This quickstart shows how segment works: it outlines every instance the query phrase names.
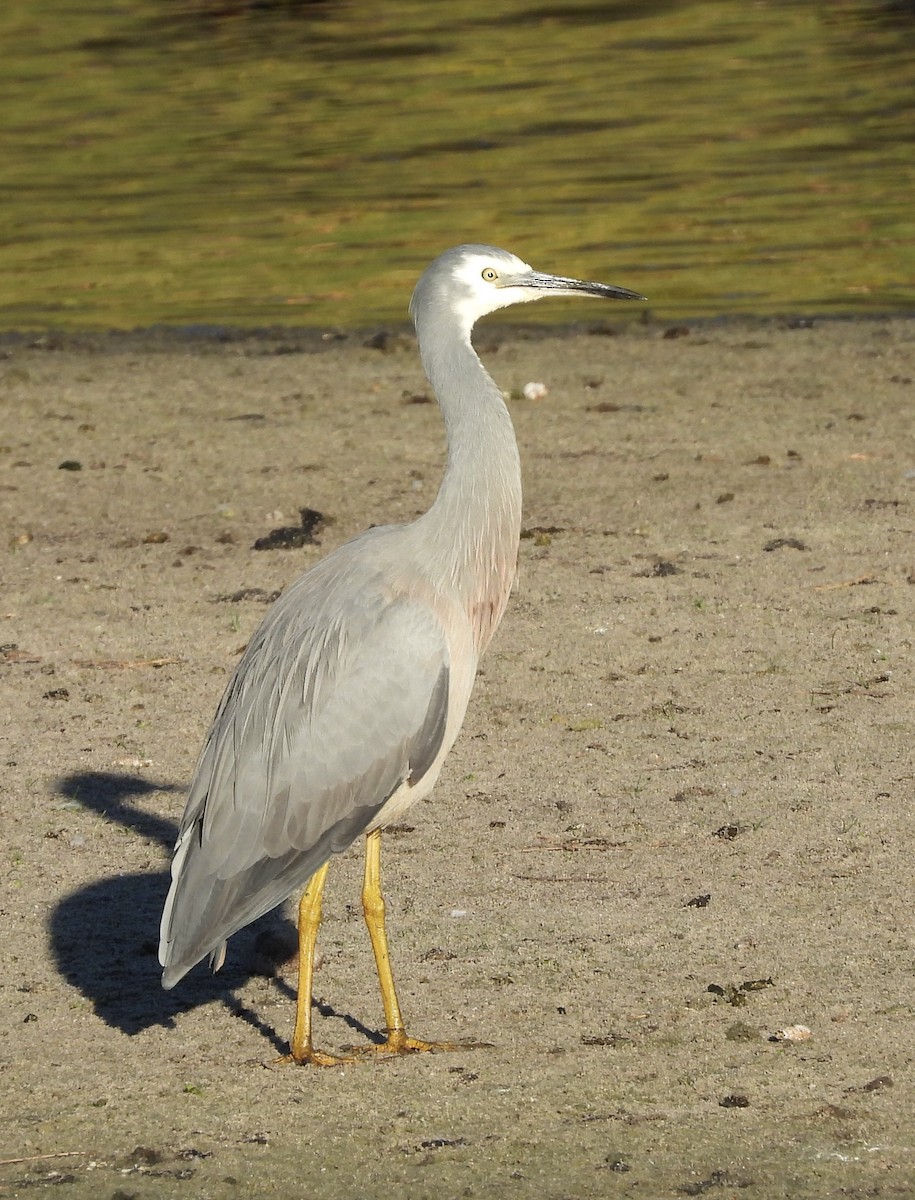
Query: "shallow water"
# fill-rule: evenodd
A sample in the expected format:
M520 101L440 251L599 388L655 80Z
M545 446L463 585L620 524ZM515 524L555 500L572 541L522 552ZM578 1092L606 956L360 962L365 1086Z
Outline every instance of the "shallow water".
M656 0L529 5L516 0L316 4L141 0L94 6L86 0L10 0L0 15L7 64L0 87L5 126L6 242L0 284L0 328L125 327L155 323L358 325L402 318L415 274L437 251L459 240L484 240L506 245L540 267L605 279L646 292L656 313L681 317L725 313L912 311L915 306L915 15L903 5L844 0L816 3ZM568 305L538 306L536 320L569 319Z

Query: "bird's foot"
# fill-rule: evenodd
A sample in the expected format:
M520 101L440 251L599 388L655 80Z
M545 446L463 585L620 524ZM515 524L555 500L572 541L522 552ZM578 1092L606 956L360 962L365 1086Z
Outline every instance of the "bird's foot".
M348 1052L359 1058L404 1056L419 1053L450 1052L484 1048L492 1044L471 1041L463 1042L453 1042L449 1041L433 1042L408 1036L403 1030L389 1032L384 1042L346 1048Z
M310 1065L322 1067L330 1067L351 1064L357 1061L352 1055L336 1055L318 1050L308 1045L296 1051L292 1049L289 1053L274 1060L275 1065Z

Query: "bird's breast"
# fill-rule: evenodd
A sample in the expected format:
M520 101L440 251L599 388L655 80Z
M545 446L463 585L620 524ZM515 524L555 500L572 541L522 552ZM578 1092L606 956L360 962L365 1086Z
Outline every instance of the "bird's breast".
M478 657L486 649L505 612L515 573L513 570L501 572L493 581L493 586L485 593L475 598L469 606L468 615L473 634L474 643Z

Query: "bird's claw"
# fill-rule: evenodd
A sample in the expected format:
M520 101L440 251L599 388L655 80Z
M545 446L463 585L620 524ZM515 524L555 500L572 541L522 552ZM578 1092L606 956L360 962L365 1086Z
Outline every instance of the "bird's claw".
M411 1054L449 1052L485 1048L492 1044L472 1041L462 1042L441 1041L437 1042L411 1037L402 1032L388 1034L384 1042L358 1046L346 1046L347 1052L357 1058L405 1056Z
M357 1061L352 1055L335 1055L318 1050L313 1047L307 1047L298 1053L291 1052L272 1061L276 1065L297 1065L301 1066L310 1065L322 1067L330 1067L351 1064Z

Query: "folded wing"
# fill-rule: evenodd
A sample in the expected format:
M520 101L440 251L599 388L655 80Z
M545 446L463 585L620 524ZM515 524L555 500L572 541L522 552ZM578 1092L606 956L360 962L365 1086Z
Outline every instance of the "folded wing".
M449 703L449 668L446 638L433 610L410 599L390 599L364 578L354 587L329 585L321 570L307 573L281 597L253 637L219 706L190 790L173 861L171 888L162 918L160 952L165 987L172 986L207 953L220 963L226 938L304 886L313 872L367 829L386 802L401 786L416 787L436 761L443 744Z

